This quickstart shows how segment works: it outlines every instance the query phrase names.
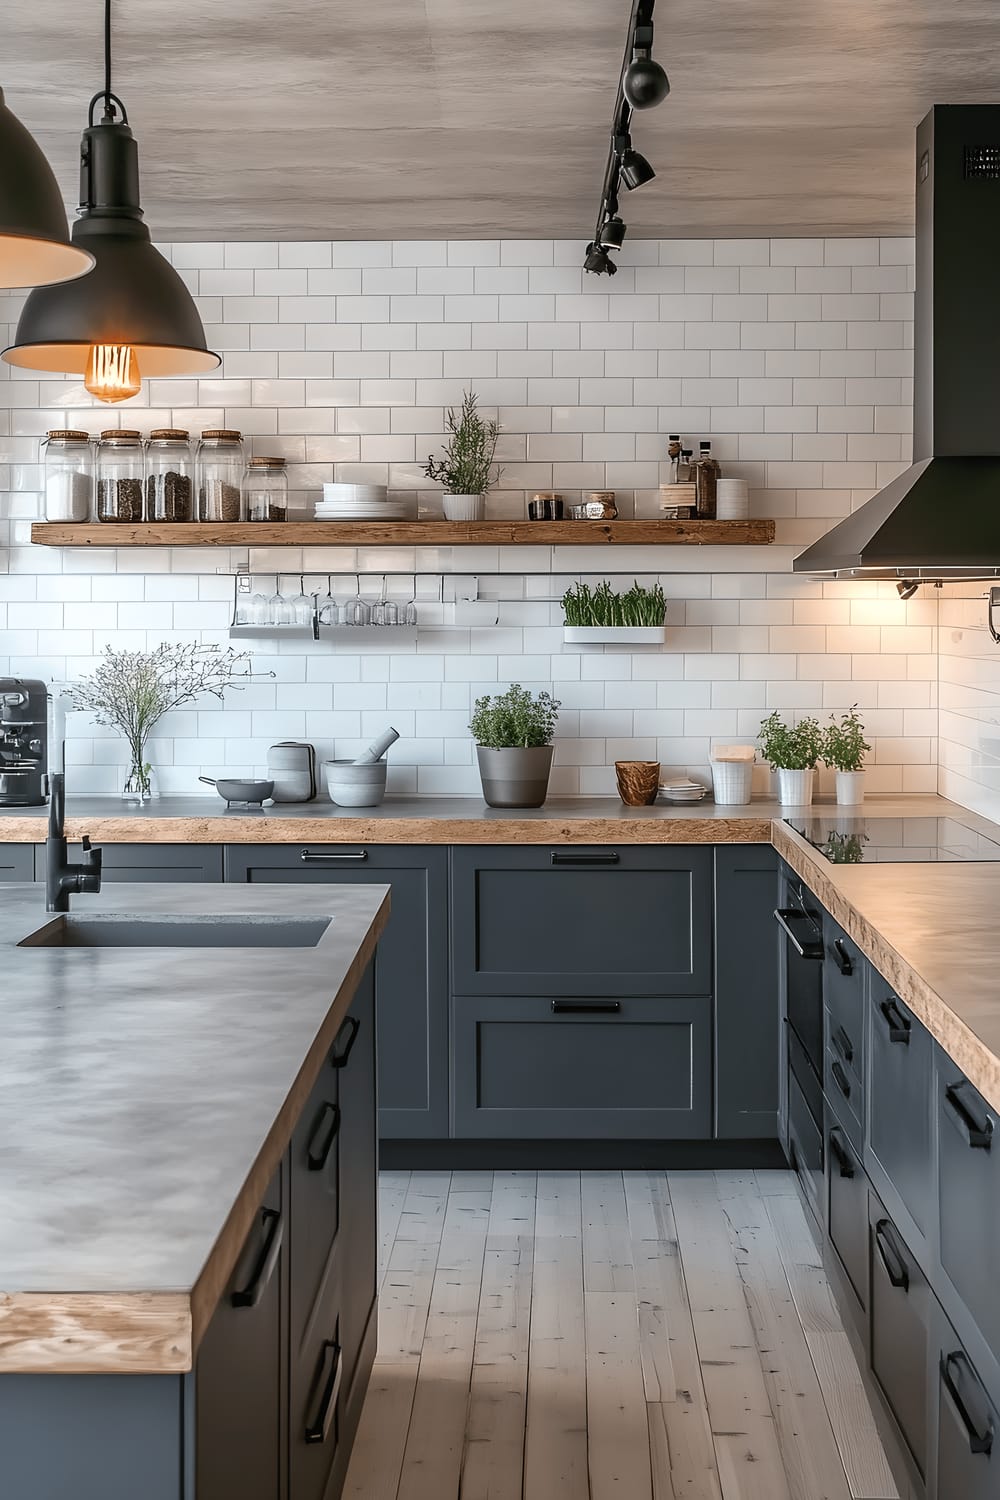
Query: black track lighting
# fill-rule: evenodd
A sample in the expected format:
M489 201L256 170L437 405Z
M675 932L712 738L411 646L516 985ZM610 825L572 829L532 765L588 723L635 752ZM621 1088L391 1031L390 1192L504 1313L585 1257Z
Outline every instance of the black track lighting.
M655 107L666 98L670 90L669 80L663 67L652 58L651 51L653 38L652 7L647 24L637 24L634 31L632 59L623 76L622 86L625 97L633 109L639 110Z
M599 245L605 249L621 249L627 232L627 227L616 213L607 218L602 226L599 237Z
M613 275L617 273L617 266L605 248L593 242L588 245L583 269L594 274L602 274Z
M901 580L896 583L897 592L901 600L906 601L913 597L919 587L919 580Z
M625 146L619 158L620 176L622 182L630 191L642 186L652 180L656 175L654 170L646 158L629 144Z

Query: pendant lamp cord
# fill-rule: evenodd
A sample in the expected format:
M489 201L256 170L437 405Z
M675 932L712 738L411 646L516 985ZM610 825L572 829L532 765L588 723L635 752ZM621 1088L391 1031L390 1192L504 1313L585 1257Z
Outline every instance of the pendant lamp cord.
M95 105L102 100L104 104L103 122L116 123L116 117L120 115L120 123L127 125L128 119L125 107L120 97L113 93L111 85L112 59L112 31L111 0L104 0L104 89L92 97L89 109L89 125L93 127Z

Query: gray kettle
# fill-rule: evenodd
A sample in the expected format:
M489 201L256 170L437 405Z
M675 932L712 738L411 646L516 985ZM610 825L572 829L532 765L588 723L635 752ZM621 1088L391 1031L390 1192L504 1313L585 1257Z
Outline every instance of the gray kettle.
M316 753L312 743L288 741L278 743L270 747L267 754L267 778L274 783L272 796L274 803L295 803L312 801L317 795Z

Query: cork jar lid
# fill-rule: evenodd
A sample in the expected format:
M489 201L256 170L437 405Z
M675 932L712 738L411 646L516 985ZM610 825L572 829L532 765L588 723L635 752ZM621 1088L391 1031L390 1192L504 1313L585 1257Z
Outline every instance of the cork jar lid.
M250 467L268 468L284 468L286 462L285 458L273 456L260 456L252 457L249 461Z
M121 440L130 442L141 440L141 434L139 430L129 429L111 429L102 431L100 435L102 441L113 442Z
M150 436L150 440L177 440L188 441L190 436L189 432L183 429L164 428L151 431Z
M54 429L48 431L46 435L49 440L57 440L89 441L90 437L89 433L81 430L67 429Z
M210 429L202 431L201 436L202 440L213 440L237 442L242 441L242 434L239 430L229 429Z

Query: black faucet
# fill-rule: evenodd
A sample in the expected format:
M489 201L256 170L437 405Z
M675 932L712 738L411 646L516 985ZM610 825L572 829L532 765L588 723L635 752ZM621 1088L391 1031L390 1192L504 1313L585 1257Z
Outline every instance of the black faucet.
M65 834L65 789L64 772L49 774L49 805L48 834L46 842L46 910L50 912L67 912L69 908L69 897L72 892L98 893L101 887L102 848L92 848L88 834L82 837L83 860L76 865L68 861L68 844Z

